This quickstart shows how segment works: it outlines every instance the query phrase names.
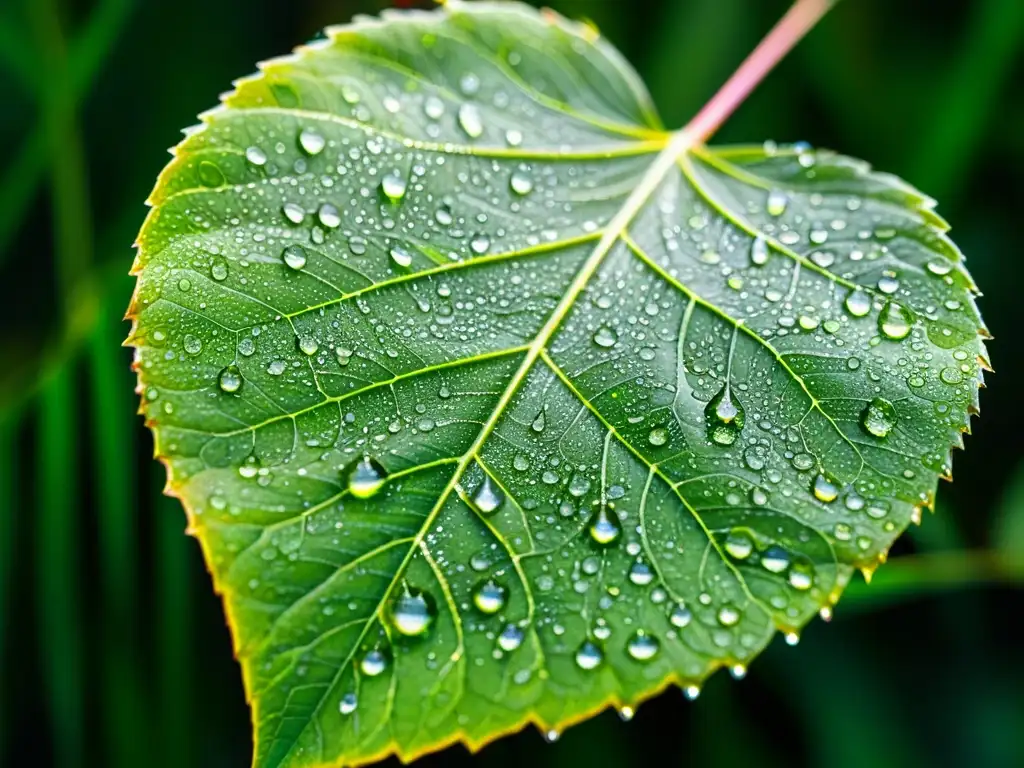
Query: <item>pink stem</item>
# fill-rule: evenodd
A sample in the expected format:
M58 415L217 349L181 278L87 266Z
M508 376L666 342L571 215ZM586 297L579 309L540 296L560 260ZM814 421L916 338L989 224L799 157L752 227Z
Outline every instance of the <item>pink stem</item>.
M770 71L823 16L836 0L797 0L784 17L779 21L716 94L698 113L684 129L693 143L703 143L713 134Z

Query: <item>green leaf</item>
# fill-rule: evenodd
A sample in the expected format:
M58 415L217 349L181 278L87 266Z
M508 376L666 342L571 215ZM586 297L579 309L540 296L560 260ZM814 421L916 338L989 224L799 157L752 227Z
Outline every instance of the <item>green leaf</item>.
M474 747L531 722L551 735L609 705L630 709L673 682L694 696L709 673L726 665L738 675L779 629L791 636L835 601L857 567L870 571L933 494L974 408L985 358L972 283L929 198L856 160L802 146L710 149L662 129L638 77L593 29L515 4L453 3L434 12L394 14L328 30L326 39L261 67L190 131L157 184L139 243L133 336L145 414L224 601L253 709L258 767L363 763L394 752L406 759L459 740Z

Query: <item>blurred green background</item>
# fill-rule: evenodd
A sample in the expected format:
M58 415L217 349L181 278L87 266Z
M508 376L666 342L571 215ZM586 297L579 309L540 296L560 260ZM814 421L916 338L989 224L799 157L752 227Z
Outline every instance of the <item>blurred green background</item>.
M181 129L258 62L314 37L322 26L391 5L383 0L0 0L0 282L7 297L0 302L0 766L231 768L250 763L249 715L221 611L177 501L160 496L164 470L150 459L152 445L136 411L123 316L131 291L132 240L146 212L142 204ZM420 765L535 766L673 765L1024 766L1024 674L1018 617L1024 606L1024 474L1020 396L1024 359L1013 343L1021 292L1019 180L1024 160L1024 0L844 0L726 125L715 141L803 140L870 160L936 196L985 298L980 306L996 339L990 347L996 368L966 452L955 456L956 483L940 487L938 512L901 541L870 586L854 583L830 626L815 621L795 650L776 640L741 684L717 674L694 704L674 690L641 707L629 725L610 712L571 730L550 747L532 729L489 746L474 758L458 747L423 760ZM788 5L787 0L550 0L566 16L591 18L642 72L668 125L682 125L718 87Z

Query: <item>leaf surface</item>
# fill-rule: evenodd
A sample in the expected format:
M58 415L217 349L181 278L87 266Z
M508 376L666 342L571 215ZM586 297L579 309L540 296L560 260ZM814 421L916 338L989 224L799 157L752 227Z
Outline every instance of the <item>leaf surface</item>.
M672 682L695 694L708 673L727 665L738 675L778 629L791 635L836 600L856 567L870 571L932 496L975 406L985 360L973 284L928 197L850 158L802 146L706 148L682 132L664 132L634 71L592 29L515 4L453 2L443 9L357 20L241 82L183 141L157 184L139 241L133 336L145 415L225 604L253 713L257 767L364 763L394 752L407 759L460 739L473 748L531 721L552 734L611 704L627 710Z

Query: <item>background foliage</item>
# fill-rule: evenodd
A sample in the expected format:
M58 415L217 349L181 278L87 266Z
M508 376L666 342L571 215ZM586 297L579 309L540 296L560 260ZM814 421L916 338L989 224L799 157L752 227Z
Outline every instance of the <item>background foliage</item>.
M150 461L151 440L137 417L122 315L130 294L131 243L144 215L142 204L179 133L235 79L329 24L383 7L383 0L178 0L175 4L117 0L2 0L0 12L0 283L9 289L0 307L0 764L44 766L243 766L249 761L249 720L223 617L178 504L159 495L164 470ZM934 195L986 296L981 305L996 340L990 348L998 373L982 397L986 416L954 462L955 484L940 487L938 512L900 543L869 589L853 584L830 626L812 624L795 652L777 640L741 684L716 675L694 705L673 692L643 706L629 726L608 712L546 748L533 730L489 746L474 765L511 766L526 758L543 765L641 765L655 753L671 764L689 761L710 765L1004 765L1024 765L1024 671L1010 623L1024 605L1024 466L1020 462L1019 378L1024 364L1012 344L1018 289L1019 206L1006 194L1024 166L1024 4L1017 0L965 0L937 5L920 0L849 0L841 4L720 131L717 141L804 140L871 160ZM592 19L641 71L668 125L679 126L708 98L788 4L783 0L551 0L560 12ZM470 764L458 748L421 764Z

